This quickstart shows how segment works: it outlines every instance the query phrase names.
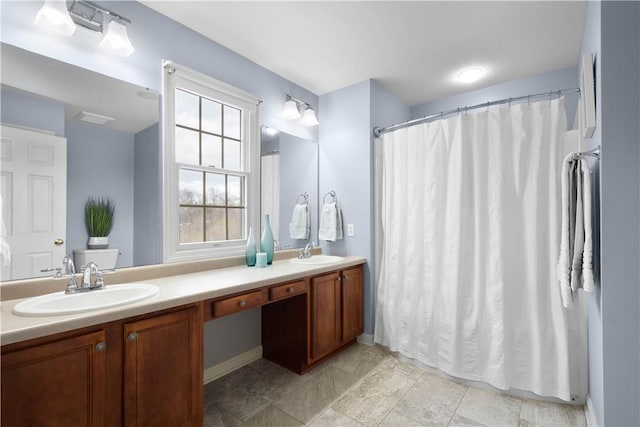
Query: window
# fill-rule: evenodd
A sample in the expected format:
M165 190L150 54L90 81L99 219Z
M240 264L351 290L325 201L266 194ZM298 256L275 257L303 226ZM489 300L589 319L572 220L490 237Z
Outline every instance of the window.
M166 262L243 254L248 227L259 223L259 178L258 174L259 148L257 129L257 98L212 78L172 63L165 63L164 125L165 147L164 217L165 223L164 253Z

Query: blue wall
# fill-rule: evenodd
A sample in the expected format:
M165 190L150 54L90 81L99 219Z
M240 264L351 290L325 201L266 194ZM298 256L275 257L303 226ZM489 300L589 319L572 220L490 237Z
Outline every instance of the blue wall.
M602 155L600 170L600 212L601 238L599 298L590 305L590 325L599 323L589 335L593 340L594 364L602 362L602 366L592 366L591 370L598 375L602 372L602 383L591 382L591 396L597 415L599 425L614 426L640 425L640 338L637 332L640 325L640 312L638 304L640 297L640 273L637 266L640 255L640 178L638 164L640 153L640 131L637 124L640 116L640 2L603 2L589 4L587 25L590 29L599 26L599 51L595 50L599 88L597 95L600 133L591 144L602 143ZM598 40L589 40L587 35L582 49L598 48Z
M161 215L157 214L162 211L162 148L159 125L155 124L146 129L139 132L134 136L134 186L133 193L134 203L133 266L146 265L162 263L162 226Z
M67 169L67 247L69 252L75 249L85 249L88 237L84 219L84 207L88 197L110 197L116 202L116 210L113 227L109 237L109 246L121 250L115 267L133 266L133 241L134 147L134 135L73 120L66 122L67 152L68 164L74 166Z
M1 106L0 121L4 124L10 124L50 131L54 131L56 136L65 137L65 108L64 103L59 102L23 91L2 85L0 92Z
M320 132L320 171L319 184L321 197L331 190L335 190L338 199L342 206L345 238L336 242L321 242L321 246L328 253L338 255L359 255L367 258L364 275L364 333L373 335L374 319L373 313L375 293L373 280L374 272L374 235L373 162L372 128L374 124L386 125L409 119L409 108L401 101L377 83L370 80L367 80L320 97L320 106L323 116ZM346 237L346 227L350 223L355 225L355 237Z

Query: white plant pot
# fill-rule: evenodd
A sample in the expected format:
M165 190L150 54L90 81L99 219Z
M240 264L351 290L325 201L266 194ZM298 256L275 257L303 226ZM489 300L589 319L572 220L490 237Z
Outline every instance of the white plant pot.
M89 249L104 249L108 248L109 244L109 240L108 236L104 237L89 237L88 243L87 245Z

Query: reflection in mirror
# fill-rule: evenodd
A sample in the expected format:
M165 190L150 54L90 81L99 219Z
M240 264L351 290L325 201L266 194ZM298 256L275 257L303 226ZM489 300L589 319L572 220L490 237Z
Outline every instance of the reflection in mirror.
M264 228L264 215L269 214L274 237L279 243L280 250L304 247L309 242L317 242L318 218L318 144L312 141L304 139L263 126L261 130L261 150L262 154L261 169L261 200L262 228ZM306 201L301 195L308 194L308 206L310 214L309 235L308 239L300 238L292 238L290 224L294 210L297 204L302 204ZM256 233L256 239L260 238L260 233ZM300 236L294 233L293 237Z
M7 230L6 239L12 251L11 264L2 267L2 280L52 275L41 270L61 267L63 255L86 249L88 236L85 228L84 207L87 197L107 197L115 200L116 208L113 228L109 237L109 247L118 249L116 267L162 263L161 151L159 129L159 98L156 92L5 44L1 44L2 67L1 106L2 138L2 218ZM51 171L45 170L43 166L51 166Z

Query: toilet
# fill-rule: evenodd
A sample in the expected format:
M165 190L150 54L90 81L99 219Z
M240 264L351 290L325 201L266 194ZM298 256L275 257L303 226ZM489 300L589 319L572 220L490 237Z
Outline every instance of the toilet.
M78 272L82 266L86 266L88 263L93 261L97 265L100 270L106 270L115 268L119 252L119 248L111 248L107 249L79 249L73 250L75 264Z

